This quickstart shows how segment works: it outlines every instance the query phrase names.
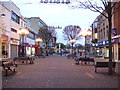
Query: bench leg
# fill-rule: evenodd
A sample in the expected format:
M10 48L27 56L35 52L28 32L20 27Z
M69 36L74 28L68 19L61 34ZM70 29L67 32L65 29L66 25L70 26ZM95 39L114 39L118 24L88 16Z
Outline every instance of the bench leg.
M76 64L79 65L79 61L76 61Z
M81 61L81 65L83 65L83 61Z
M13 72L16 72L15 68L14 70L13 68Z

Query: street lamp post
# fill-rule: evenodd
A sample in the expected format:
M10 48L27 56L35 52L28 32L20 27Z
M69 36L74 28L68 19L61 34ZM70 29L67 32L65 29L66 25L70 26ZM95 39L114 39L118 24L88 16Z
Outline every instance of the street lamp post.
M2 41L3 41L2 37L3 29L5 31L4 27L2 23L4 23L2 21L2 17L6 15L4 14L0 14L0 60L2 60Z
M85 38L85 59L86 57L86 53L87 55L86 50L86 38L90 36L91 36L92 32L89 28L86 32L84 31L85 32L81 31L79 35L82 36L86 37Z
M73 53L73 46L76 41L75 39L71 39L70 42L72 45L72 55Z
M22 36L22 55L23 57L26 56L24 43L25 35L28 35L29 33L29 31L25 28L19 28L17 31L18 34Z
M35 41L38 43L39 46L40 44L43 40L41 38L37 38ZM40 49L39 47L38 52L39 54Z

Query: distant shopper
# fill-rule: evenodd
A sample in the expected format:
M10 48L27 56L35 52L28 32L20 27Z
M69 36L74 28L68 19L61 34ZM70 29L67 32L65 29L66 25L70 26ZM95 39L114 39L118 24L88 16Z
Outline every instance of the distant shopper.
M80 56L82 56L82 51L78 52L80 53Z

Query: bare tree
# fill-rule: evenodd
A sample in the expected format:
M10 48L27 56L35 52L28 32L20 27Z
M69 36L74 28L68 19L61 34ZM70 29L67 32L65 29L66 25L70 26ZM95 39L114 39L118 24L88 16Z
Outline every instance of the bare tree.
M112 45L111 41L112 27L112 15L120 9L120 7L119 5L116 9L115 6L117 3L118 2L111 2L115 0L98 0L100 1L96 0L83 0L85 1L81 0L76 0L76 2L79 2L77 4L72 6L74 8L81 8L88 9L94 12L98 12L105 17L106 17L106 18L108 21L109 30L108 33L109 49L109 67L108 71L111 76L112 74L112 64L113 66L112 59ZM114 8L114 12L113 10Z
M51 35L54 37L56 37L57 32L56 32L54 27L52 27L48 26L48 31L50 31Z
M81 29L79 26L73 25L69 25L67 26L63 29L63 33L64 39L70 41L72 39L78 40L80 38L79 34Z
M47 57L48 55L48 51L49 43L50 43L52 39L52 35L50 31L47 31L49 30L45 27L41 27L39 31L39 37L42 38L43 42L44 44L45 42L46 55Z
M77 40L81 37L80 36L79 34L81 29L79 26L73 25L70 25L66 26L63 30L64 39L69 41L72 46L72 55L74 50L73 46L76 41Z

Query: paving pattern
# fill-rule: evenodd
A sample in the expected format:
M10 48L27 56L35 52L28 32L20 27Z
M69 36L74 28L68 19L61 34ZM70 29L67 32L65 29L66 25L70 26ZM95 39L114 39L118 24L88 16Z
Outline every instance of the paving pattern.
M111 76L109 76L107 72L108 70L104 68L98 69L98 73L95 73L94 70L94 66L91 65L93 64L83 65L76 65L73 59L68 59L64 56L59 56L55 55L57 56L49 56L45 58L36 58L35 63L33 64L23 64L18 66L20 67L17 67L17 71L15 74L11 73L9 73L9 76L4 76L3 74L2 81L2 88L118 88L118 74L116 73Z

